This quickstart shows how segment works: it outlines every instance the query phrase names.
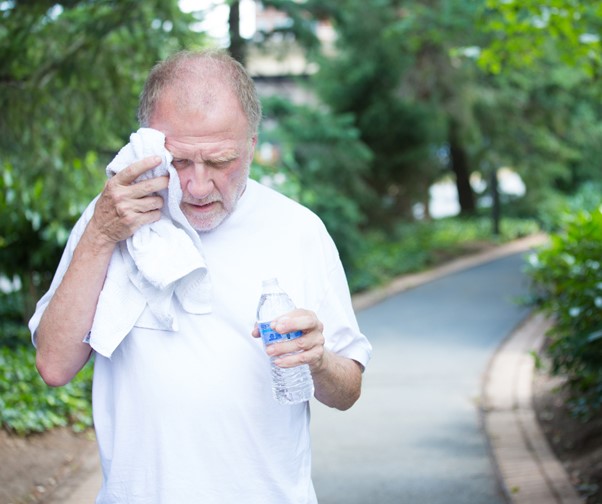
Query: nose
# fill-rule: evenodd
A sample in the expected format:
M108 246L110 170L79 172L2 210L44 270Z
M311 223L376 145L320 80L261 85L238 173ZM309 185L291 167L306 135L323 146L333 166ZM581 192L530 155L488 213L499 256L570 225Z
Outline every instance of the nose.
M188 194L194 198L200 200L210 195L214 189L214 184L210 169L203 162L194 162L182 173L180 171L180 181L183 193Z

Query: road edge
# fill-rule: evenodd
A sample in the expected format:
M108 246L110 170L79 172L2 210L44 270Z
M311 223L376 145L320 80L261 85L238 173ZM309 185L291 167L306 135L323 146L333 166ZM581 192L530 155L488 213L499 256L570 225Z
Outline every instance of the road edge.
M539 312L528 316L505 340L496 351L488 367L483 381L481 410L482 420L501 485L509 502L513 504L580 504L584 502L571 483L566 470L553 452L537 420L532 401L532 386L535 367L533 352L539 352L544 342L546 333L553 323Z

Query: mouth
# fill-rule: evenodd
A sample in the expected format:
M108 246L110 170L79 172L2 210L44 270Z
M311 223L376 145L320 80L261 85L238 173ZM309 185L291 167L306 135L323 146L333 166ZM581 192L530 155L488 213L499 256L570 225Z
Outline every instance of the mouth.
M210 201L212 202L203 203L183 202L183 204L192 210L196 212L204 212L209 211L213 209L219 205L220 201Z

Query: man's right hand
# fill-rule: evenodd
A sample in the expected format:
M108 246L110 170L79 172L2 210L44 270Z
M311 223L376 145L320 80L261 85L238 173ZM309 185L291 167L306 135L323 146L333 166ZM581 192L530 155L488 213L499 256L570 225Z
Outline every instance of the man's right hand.
M135 182L141 174L158 166L162 160L155 156L142 159L132 164L108 180L95 208L91 223L97 233L97 237L107 244L114 244L130 237L143 225L158 221L160 217L160 210L163 205L163 198L154 193L167 188L169 179L167 175Z
M51 386L59 386L69 382L88 360L91 353L90 345L81 342L92 326L97 304L116 243L127 238L143 225L159 220L163 199L154 193L168 187L168 176L163 176L136 182L137 177L160 164L160 158L149 157L130 165L109 180L97 202L93 216L73 252L73 256L61 282L46 309L37 330L37 350L36 365L44 381Z

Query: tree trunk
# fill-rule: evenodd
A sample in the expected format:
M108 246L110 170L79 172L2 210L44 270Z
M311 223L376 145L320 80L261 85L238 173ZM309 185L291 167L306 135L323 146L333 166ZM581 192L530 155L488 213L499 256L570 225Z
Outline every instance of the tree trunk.
M246 51L245 42L240 33L240 4L239 0L234 0L230 2L229 19L228 17L230 44L229 49L231 56L245 66L246 62Z
M493 170L491 177L492 208L492 229L493 233L496 237L500 235L501 205L500 202L499 188L497 174L497 170Z
M450 151L451 167L455 175L460 207L462 215L469 215L474 214L476 209L474 193L470 184L470 169L468 155L460 139L459 128L455 120L450 120L449 125L448 139Z

